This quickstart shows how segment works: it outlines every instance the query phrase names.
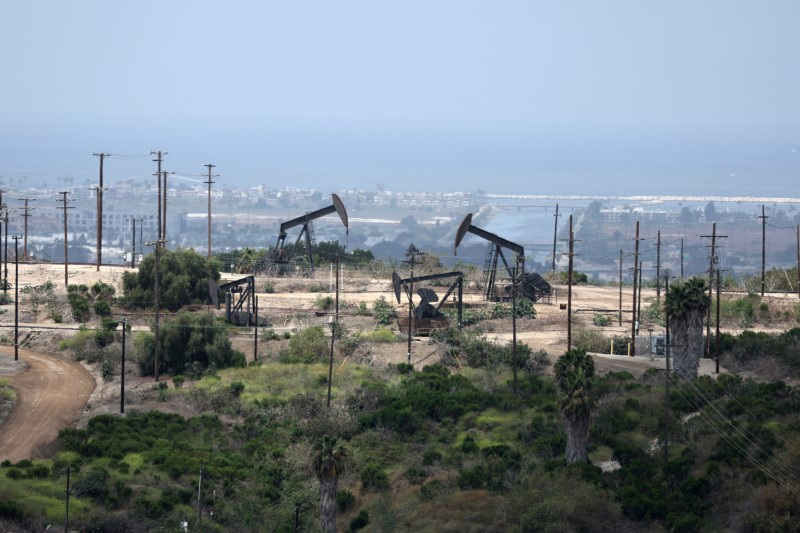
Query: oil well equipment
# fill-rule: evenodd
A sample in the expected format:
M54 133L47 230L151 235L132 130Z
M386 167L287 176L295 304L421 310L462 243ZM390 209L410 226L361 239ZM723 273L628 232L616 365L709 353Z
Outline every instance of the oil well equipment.
M454 254L457 254L457 249L468 232L489 241L489 245L483 266L484 282L484 299L494 301L510 300L516 274L517 295L535 302L551 294L551 285L537 273L525 273L524 266L524 250L523 246L480 228L472 224L473 215L469 212L457 228L455 239ZM503 251L505 249L514 253L514 267L511 266ZM498 262L502 262L507 277L501 278L498 274Z
M402 278L394 271L392 275L392 283L397 302L401 304L401 292L405 292L413 311L412 324L412 335L426 336L435 331L449 328L449 321L441 310L442 306L455 291L455 301L457 312L458 328L462 327L463 272L457 271L444 273ZM453 279L441 300L435 291L427 287L420 287L416 291L420 298L420 304L415 306L413 300L412 288L414 283L448 279ZM408 316L399 316L398 321L398 326L401 331L408 331Z
M271 263L278 275L289 273L292 269L294 256L303 240L305 247L305 259L307 263L308 272L312 274L314 264L312 251L315 244L313 221L333 213L338 214L347 231L349 231L348 216L344 205L338 195L332 193L332 204L328 206L281 223L276 246L272 254ZM293 245L289 246L285 245L289 230L296 227L301 227L300 231Z

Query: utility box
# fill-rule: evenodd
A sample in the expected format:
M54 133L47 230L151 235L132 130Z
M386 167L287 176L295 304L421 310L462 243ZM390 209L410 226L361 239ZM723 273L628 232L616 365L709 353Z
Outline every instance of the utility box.
M666 335L660 335L652 337L650 351L652 355L661 356L666 356Z

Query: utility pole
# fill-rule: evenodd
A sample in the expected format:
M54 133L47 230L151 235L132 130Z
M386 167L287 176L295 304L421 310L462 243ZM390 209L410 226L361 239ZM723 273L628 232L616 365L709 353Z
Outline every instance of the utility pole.
M555 220L554 227L553 252L552 257L552 272L555 273L556 267L556 254L557 234L558 224L559 210L559 206L557 203L556 205L554 217Z
M661 244L661 233L658 229L657 236L657 241L656 245L657 249L656 270L656 279L657 299L657 303L660 308L661 297L660 282L660 270L661 264L660 260Z
M5 206L4 221L4 261L5 265L4 282L4 291L7 292L8 284L8 239L9 211L8 206Z
M14 337L15 357L15 361L19 361L19 344L18 340L19 334L19 271L18 267L19 263L18 256L18 242L20 238L18 235L14 235L13 238L15 242L15 316Z
M643 270L643 262L640 261L638 271L638 296L636 316L639 321L641 314L641 304L643 284L642 282ZM637 326L637 333L639 328Z
M254 300L254 335L254 362L258 360L258 297L255 295L253 296Z
M64 278L65 288L68 287L68 262L69 264L68 255L68 221L67 210L74 208L67 205L67 197L68 191L62 191L58 193L63 197L61 199L63 212L64 226Z
M101 153L95 153L92 155L99 157L99 185L97 189L97 219L96 236L97 240L96 263L96 268L98 272L101 264L102 244L103 207L103 193L104 187L103 183L104 179L103 171L104 167L104 159L111 154Z
M721 273L720 269L716 269L716 313L715 336L715 373L719 375L720 341L720 306L721 284Z
M155 308L155 324L154 369L154 381L158 383L159 371L160 347L159 321L160 323L160 250L162 243L161 239L153 241L149 241L145 244L155 247L155 288L154 292Z
M681 240L680 253L680 279L683 280L684 278L684 239L682 236ZM666 292L666 287L665 290Z
M28 252L27 248L28 236L28 219L30 214L29 201L34 201L34 198L26 198L17 198L20 200L24 201L23 213L24 223L24 228L23 253L26 263L28 260Z
M157 240L162 239L162 227L161 225L162 221L161 214L162 210L161 201L161 181L163 156L167 154L167 153L160 150L156 151L151 151L150 154L158 156L153 161L157 163L157 172L153 175L156 175L158 182L157 196L158 200L157 217Z
M329 362L327 401L327 409L330 410L332 381L332 372L334 352L334 341L336 332L338 328L338 317L339 307L338 303L339 297L339 289L340 267L339 256L337 255L335 259L336 287L335 313L332 324L332 331L331 346Z
M631 356L635 356L636 351L636 347L635 343L638 317L636 312L637 308L636 304L637 298L637 281L638 275L637 268L639 264L638 258L639 252L639 220L636 221L634 257L633 280L633 296L632 307L633 313L631 331Z
M702 235L701 238L711 238L711 253L709 257L709 299L713 293L714 273L715 265L718 261L716 253L716 240L719 238L726 238L727 236L721 235L717 235L716 230L716 221L712 225L712 235ZM710 357L710 334L711 308L709 305L707 312L706 323L706 336L704 346L704 353L705 357ZM762 290L763 288L763 278L762 280Z
M132 216L132 245L131 264L131 268L135 268L136 243L136 218Z
M765 255L766 229L766 219L770 217L765 215L765 207L762 203L762 215L758 217L762 223L762 241L761 274L761 295L763 299L765 292Z
M409 298L408 321L407 361L410 366L411 363L411 349L413 325L414 321L413 304L413 285L415 257L424 254L420 251L411 243L405 253L405 254L409 259L403 262L410 265L410 291Z
M798 284L797 282L798 297L800 297L800 224L797 227L797 264Z
M211 230L212 222L211 199L211 187L214 182L212 178L212 169L216 166L212 164L205 164L208 170L208 178L206 182L205 182L208 186L208 202L207 225L207 240L208 244L207 257L210 258L212 253L212 241Z
M666 330L665 335L665 349L666 371L665 405L665 431L664 454L664 463L668 463L669 429L669 419L670 383L671 379L670 358L670 332L669 315L665 313ZM669 275L665 275L665 294L668 293L669 283Z
M126 318L123 316L121 320L122 324L122 341L121 364L121 385L120 408L120 413L124 414L125 394L125 368L126 346Z
M568 272L568 292L567 315L567 350L569 351L572 346L572 292L573 276L574 254L574 247L573 218L570 214L569 221L569 239Z
M5 226L6 240L7 238L7 226L8 222L7 213L7 207L2 201L2 197L5 191L0 190L0 217L1 217L4 209L6 214L5 220L3 224L0 224ZM7 273L3 284L3 288L4 294L7 294L8 286L7 277ZM6 266L6 274L7 272L7 244L3 255ZM2 241L2 229L0 229L0 241ZM0 264L0 272L2 269L2 264ZM1 223L3 218L0 218Z
M620 328L622 325L622 316L623 294L622 288L623 284L623 277L622 279L623 271L623 250L619 250L619 312L618 319Z
M512 349L513 371L513 393L516 395L518 391L518 381L517 374L518 370L517 349L517 331L516 318L517 308L516 304L517 282L517 273L518 267L514 266L512 270L513 274L512 283Z

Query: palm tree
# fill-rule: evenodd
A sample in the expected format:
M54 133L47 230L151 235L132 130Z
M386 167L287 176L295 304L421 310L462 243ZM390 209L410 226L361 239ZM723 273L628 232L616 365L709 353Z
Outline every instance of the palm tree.
M670 286L665 299L665 313L669 320L670 332L670 350L674 360L674 371L681 378L688 379L696 377L700 358L703 351L703 318L710 304L710 298L704 278L694 277L682 282L675 283Z
M336 533L336 498L338 479L344 468L344 462L347 452L340 446L336 448L337 438L326 435L314 445L313 467L320 484L320 520L322 530L328 533Z
M558 401L559 407L567 427L567 440L566 459L568 465L577 462L588 462L588 436L591 410L594 404L594 400L591 395L592 381L594 374L594 360L583 350L574 349L568 351L557 360L554 366L554 371L557 385L561 394Z

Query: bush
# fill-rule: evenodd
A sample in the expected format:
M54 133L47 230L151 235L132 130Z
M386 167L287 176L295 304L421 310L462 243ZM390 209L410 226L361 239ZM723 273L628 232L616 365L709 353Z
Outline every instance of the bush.
M229 389L231 393L234 397L239 397L243 391L245 387L243 383L239 381L235 381L229 385Z
M208 297L208 279L220 280L218 259L208 259L193 250L179 249L174 251L160 250L160 289L162 294L161 305L168 310L176 312L184 305L192 303L202 303ZM137 272L124 272L123 279L124 304L130 308L142 308L154 306L155 270L155 254L149 254L142 261Z
M213 367L217 368L240 367L246 366L244 354L233 349L225 325L216 322L212 315L203 312L195 313L181 311L172 319L165 322L161 327L159 333L160 352L159 373L192 375L194 369L193 364L197 363L199 370ZM154 373L155 336L151 333L139 333L134 337L133 358L137 361L141 375L150 375Z
M349 510L354 505L355 501L355 497L350 491L342 489L344 490L338 490L336 496L337 507L340 512L345 512Z
M397 310L382 296L373 302L373 314L379 325L389 325L397 316Z
M388 477L385 471L376 463L367 463L360 472L359 476L362 483L362 491L366 491L372 488L379 490L383 490L389 488Z
M290 362L311 363L324 358L329 354L329 344L324 330L322 326L312 326L302 330L290 338L289 341L284 362Z
M68 292L68 301L75 319L80 322L85 322L90 319L91 314L89 302L89 296L88 287L85 285L69 285L67 290Z
M611 321L607 316L597 313L595 313L593 317L593 325L600 327L605 327L610 325Z
M328 311L326 310L331 310L334 306L334 299L330 296L326 295L325 297L321 295L316 298L313 303L314 307L318 309Z
M262 292L270 294L275 292L275 288L273 283L271 282L267 282L263 285L262 290Z
M175 388L181 389L182 388L185 381L185 377L183 375L177 374L179 375L174 375L172 379Z
M97 316L107 317L111 315L111 308L110 304L106 301L96 301L93 306L94 311Z
M357 531L366 527L369 523L369 519L367 511L362 509L357 516L352 519L349 530L352 531Z

